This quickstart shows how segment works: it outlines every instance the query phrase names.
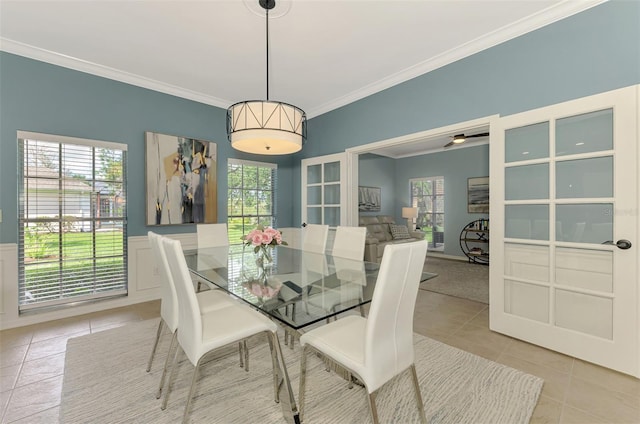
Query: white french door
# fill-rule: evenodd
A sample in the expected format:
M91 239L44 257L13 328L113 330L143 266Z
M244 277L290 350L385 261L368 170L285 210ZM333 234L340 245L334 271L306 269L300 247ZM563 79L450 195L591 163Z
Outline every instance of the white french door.
M638 85L501 118L492 127L492 142L490 155L491 201L490 329L635 376L640 376L638 263L640 250L638 202L639 198L638 105Z
M324 224L334 228L340 225L347 225L347 183L348 179L346 153L340 153L324 156L311 158L302 160L301 167L302 205L301 209L303 225L308 224Z

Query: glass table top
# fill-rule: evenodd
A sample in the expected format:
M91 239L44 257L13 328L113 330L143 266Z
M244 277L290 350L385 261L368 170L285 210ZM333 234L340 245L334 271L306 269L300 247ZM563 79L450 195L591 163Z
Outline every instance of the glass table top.
M255 253L253 246L233 245L227 247L205 248L185 250L185 257L190 271L211 286L220 288L261 310L277 320L296 330L370 302L372 298L379 268L379 264L308 252L286 246L278 246L267 249L268 258Z

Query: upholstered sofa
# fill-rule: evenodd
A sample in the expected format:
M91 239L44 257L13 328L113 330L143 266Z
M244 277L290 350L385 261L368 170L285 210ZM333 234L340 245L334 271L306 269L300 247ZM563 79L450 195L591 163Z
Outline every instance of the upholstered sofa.
M396 225L394 217L387 215L381 215L377 216L359 216L359 226L363 226L367 228L367 233L365 249L365 261L374 262L381 262L385 247L390 244L413 242L424 239L425 235L422 231L412 231L408 230L406 225Z

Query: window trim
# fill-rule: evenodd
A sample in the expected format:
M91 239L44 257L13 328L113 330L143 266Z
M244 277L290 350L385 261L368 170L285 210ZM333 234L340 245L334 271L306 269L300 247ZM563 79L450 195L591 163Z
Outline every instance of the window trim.
M18 231L18 309L20 314L38 310L42 310L120 296L127 295L128 291L128 259L127 236L127 155L128 145L121 143L64 136L18 130L17 134L18 152ZM122 251L116 251L117 255L95 256L95 248L92 254L85 259L95 261L91 271L88 275L94 273L94 278L85 284L87 288L93 287L95 291L75 296L59 297L65 294L65 289L58 289L58 297L50 299L32 302L25 301L23 293L27 290L25 249L26 245L24 225L31 222L42 222L59 224L55 232L62 241L62 224L64 218L59 211L56 219L43 218L39 217L31 218L23 214L29 209L24 185L28 178L36 178L27 174L25 166L24 149L30 141L56 144L60 146L69 145L91 147L93 156L98 149L116 150L122 152L122 179L113 182L121 185L124 201L122 213L118 216L109 217L111 221L122 223ZM96 281L96 260L105 259L111 257L122 258L122 272L117 272L112 276L120 276L122 283L118 287L108 290L95 292L96 282L99 287L107 274L97 274L101 277ZM100 213L89 218L83 217L79 221L84 229L85 222L104 221ZM103 179L96 178L96 169L95 162L90 165L92 174L90 181L109 182ZM95 247L96 225L90 225L94 238L93 242ZM55 180L60 183L63 179L60 169ZM59 257L57 261L61 267L65 262L64 257ZM57 201L58 208L62 207L64 199ZM60 277L57 284L62 285L66 280ZM95 201L91 190L89 197L91 202ZM61 243L58 249L65 249ZM54 288L50 293L55 294ZM55 279L51 281L55 284Z

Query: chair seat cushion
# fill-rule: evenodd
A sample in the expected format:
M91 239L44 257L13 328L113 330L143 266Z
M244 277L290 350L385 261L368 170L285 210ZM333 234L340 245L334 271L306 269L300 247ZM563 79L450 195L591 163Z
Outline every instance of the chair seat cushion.
M238 302L223 291L214 289L212 290L203 291L196 293L197 300L202 314L234 305L238 305Z
M364 350L366 318L351 315L312 330L304 334L300 338L300 342L301 346L308 344L329 357L335 360L357 374L367 383L367 372L364 366Z
M250 308L239 303L236 303L228 307L210 311L202 315L202 344L195 356L197 361L201 356L210 351L241 340L264 331L277 332L277 325L262 314ZM188 349L184 349L187 354L193 362L189 354ZM178 337L180 340L180 331L178 331Z

